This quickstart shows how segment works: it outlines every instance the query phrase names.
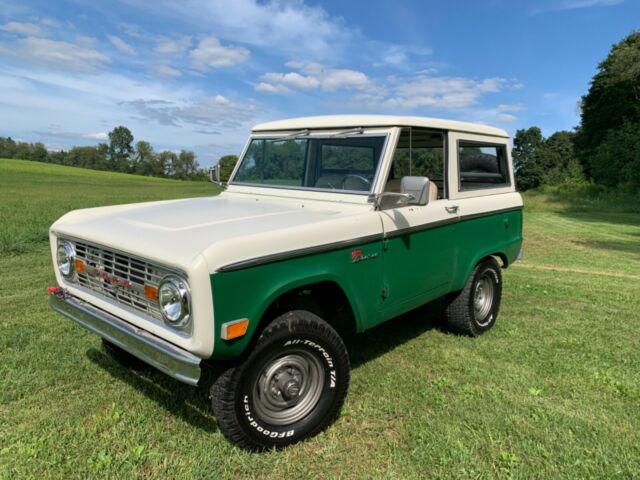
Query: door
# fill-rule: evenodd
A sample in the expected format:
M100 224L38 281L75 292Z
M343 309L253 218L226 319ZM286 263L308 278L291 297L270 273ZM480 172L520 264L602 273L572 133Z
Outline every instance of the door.
M459 208L448 197L448 183L445 173L446 132L415 128L403 128L399 136L392 164L387 177L385 191L400 191L402 176L424 176L431 180L432 198L426 206L410 205L379 211L384 233L383 256L383 298L381 316L384 321L447 293L451 284L457 253L455 234Z

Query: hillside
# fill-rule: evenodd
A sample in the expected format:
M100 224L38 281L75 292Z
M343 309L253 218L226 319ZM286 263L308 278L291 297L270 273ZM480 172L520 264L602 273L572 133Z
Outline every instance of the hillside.
M362 478L632 478L640 476L640 349L640 213L578 193L572 196L559 191L525 194L525 258L504 272L504 294L499 321L490 333L474 340L442 331L437 307L422 308L357 337L349 346L353 368L352 383L343 412L336 424L317 437L280 452L255 455L238 449L224 439L209 411L206 385L194 390L153 371L133 372L115 364L101 349L99 338L49 310L45 288L55 282L46 241L47 226L70 208L210 194L216 190L211 184L156 179L0 159L0 379L0 478L328 478L339 477Z

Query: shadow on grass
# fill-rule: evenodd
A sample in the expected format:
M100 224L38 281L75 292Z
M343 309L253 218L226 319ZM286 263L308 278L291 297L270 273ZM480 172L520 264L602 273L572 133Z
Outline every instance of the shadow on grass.
M431 330L437 330L444 331L444 299L439 299L426 305L410 311L363 333L355 335L346 341L350 356L352 368L357 368L362 365Z
M214 379L209 380L208 376L212 374L205 371L202 384L195 388L173 379L157 371L151 366L136 370L129 369L119 364L102 350L92 349L88 350L86 354L89 360L107 372L114 378L127 384L136 390L141 392L160 406L171 413L178 416L191 425L209 432L217 432L218 428L214 417L210 412L208 396L208 387Z
M584 241L575 241L575 243L587 248L591 249L614 250L621 252L630 253L640 255L640 244L637 240L625 241L620 241L612 240L608 241L604 240L588 240Z
M625 225L640 226L640 196L636 193L631 193L594 185L578 185L562 187L547 187L541 192L532 193L532 195L545 195L555 204L563 208L557 214L581 221Z
M218 428L210 409L208 397L208 388L224 370L225 365L203 368L203 376L199 385L194 388L173 379L157 371L150 366L135 370L122 366L103 351L92 347L85 353L89 360L104 370L117 380L125 383L145 395L167 411L178 416L191 425L209 432L217 432ZM443 324L443 300L441 299L402 315L364 333L353 336L345 341L350 354L351 362L354 369L433 329L440 329Z

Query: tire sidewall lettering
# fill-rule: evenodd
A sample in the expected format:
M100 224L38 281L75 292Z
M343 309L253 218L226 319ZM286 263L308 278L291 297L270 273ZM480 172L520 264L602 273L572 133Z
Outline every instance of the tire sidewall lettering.
M257 372L248 378L241 393L240 417L242 422L256 435L265 438L285 441L295 436L304 436L309 428L307 420L314 414L313 412L303 419L294 424L278 426L264 423L252 409L253 396L252 387ZM301 337L290 337L278 344L275 344L270 354L265 354L265 359L272 356L274 350L286 355L286 351L292 348L301 348L311 352L321 360L325 371L324 390L318 404L315 409L325 410L334 400L339 378L339 368L335 364L334 358L329 348L324 345L317 339ZM277 349L275 345L280 345ZM299 424L303 426L298 428Z

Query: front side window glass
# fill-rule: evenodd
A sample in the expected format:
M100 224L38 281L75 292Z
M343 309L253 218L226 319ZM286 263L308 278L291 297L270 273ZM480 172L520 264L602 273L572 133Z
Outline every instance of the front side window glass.
M394 192L400 192L400 183L403 176L418 176L427 177L437 188L438 198L444 198L445 194L444 164L445 140L443 132L419 128L404 128L401 132L395 152L391 169L385 187L385 191Z
M371 191L373 182L384 147L386 136L359 136L345 138L313 137L283 140L273 139L253 139L250 144L231 183L310 189L339 190L351 193L367 193Z

